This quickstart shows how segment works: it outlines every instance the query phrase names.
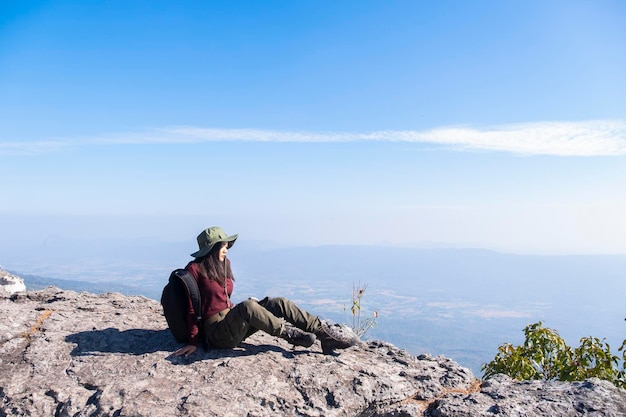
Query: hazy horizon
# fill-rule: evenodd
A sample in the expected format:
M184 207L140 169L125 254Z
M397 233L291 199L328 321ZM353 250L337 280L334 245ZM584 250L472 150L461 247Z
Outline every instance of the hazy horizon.
M626 290L623 274L626 269L626 255L564 256L514 255L474 249L436 249L365 246L328 246L289 248L274 248L264 243L241 240L229 252L237 280L233 300L238 301L251 296L287 296L313 313L342 322L347 322L352 286L356 284L368 285L362 304L364 317L379 311L378 326L369 332L368 337L387 340L413 353L444 354L472 368L477 375L481 364L493 358L499 345L506 342L521 343L524 325L541 320L545 326L558 330L570 345L577 345L578 339L585 336L605 337L615 351L624 338L626 327L622 296ZM45 250L32 257L25 253L9 259L6 251L0 251L0 266L19 273L63 280L49 282L63 288L76 288L93 292L117 291L127 294L143 295L158 300L171 270L183 266L191 259L186 241L164 245L154 242L144 245L110 245L114 242L94 242L90 245L65 240L49 241Z

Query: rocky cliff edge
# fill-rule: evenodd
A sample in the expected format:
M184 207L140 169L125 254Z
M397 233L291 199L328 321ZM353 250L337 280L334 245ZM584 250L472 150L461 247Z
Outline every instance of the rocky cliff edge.
M51 287L41 291L0 295L0 416L254 416L504 416L626 416L626 391L598 379L575 383L545 382L517 382L501 375L485 382L477 380L469 370L442 356L412 356L390 344L379 341L364 342L334 357L323 355L318 343L310 349L293 348L285 342L259 332L233 350L199 350L187 359L170 355L179 346L170 335L159 303L150 299L113 293L98 295L65 291Z

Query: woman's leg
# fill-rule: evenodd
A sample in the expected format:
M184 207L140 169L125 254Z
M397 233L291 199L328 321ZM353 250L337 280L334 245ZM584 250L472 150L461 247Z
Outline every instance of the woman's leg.
M241 320L248 322L251 328L261 330L271 335L275 336L279 335L283 324L279 317L275 315L270 311L263 307L260 303L255 300L248 299L236 305L229 314L236 313Z
M344 340L333 333L328 325L323 326L318 317L301 309L291 301L282 297L271 298L267 297L258 302L254 300L246 300L233 307L223 320L208 326L205 330L209 344L218 348L231 348L236 346L249 335L258 329L274 336L280 337L295 345L310 347L314 343L316 335L322 345L322 349L325 354L332 354L334 349L344 349L355 344L356 340ZM294 327L284 325L281 318L292 324Z
M286 298L282 297L275 297L273 298L267 297L259 301L259 304L275 316L283 318L288 322L292 324L296 327L308 333L315 333L319 331L321 326L321 322L317 316L311 314L300 308L294 303Z
M305 332L315 334L321 345L324 354L335 354L334 349L345 349L357 343L358 338L350 334L344 335L327 322L324 326L317 316L311 314L300 308L294 302L282 297L270 298L266 298L258 302L273 314L279 317L283 317L287 321ZM339 330L342 327L338 326Z
M261 330L271 335L280 337L293 336L285 334L285 327L282 320L267 309L254 300L246 300L234 306L222 320L216 323L209 325L205 330L209 344L218 348L231 348L236 346L243 340L257 330Z

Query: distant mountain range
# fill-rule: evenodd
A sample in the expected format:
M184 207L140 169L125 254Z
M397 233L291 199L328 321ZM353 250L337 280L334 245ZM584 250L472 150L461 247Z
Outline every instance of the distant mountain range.
M141 295L139 291L135 288L114 282L95 283L91 282L76 280L69 280L52 278L20 273L15 271L6 271L19 276L24 280L27 290L40 290L50 286L54 286L63 289L79 292L87 292L97 294L112 292L117 292L128 295Z

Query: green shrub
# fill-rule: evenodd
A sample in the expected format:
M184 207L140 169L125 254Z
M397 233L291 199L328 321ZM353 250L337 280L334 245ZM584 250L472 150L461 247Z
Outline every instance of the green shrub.
M524 330L525 340L521 346L514 346L508 343L500 346L494 359L489 363L482 366L484 380L500 372L518 380L546 380L579 381L592 377L596 377L610 381L620 387L626 388L626 339L618 350L622 352L622 359L611 353L610 345L603 340L593 337L585 337L580 340L580 347L573 349L568 346L556 330L543 327L541 322L527 325Z

